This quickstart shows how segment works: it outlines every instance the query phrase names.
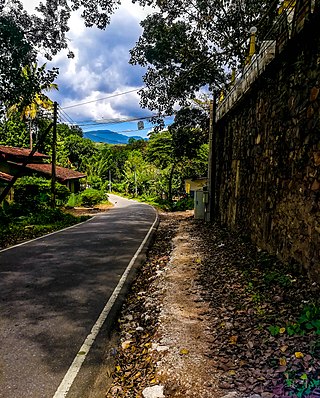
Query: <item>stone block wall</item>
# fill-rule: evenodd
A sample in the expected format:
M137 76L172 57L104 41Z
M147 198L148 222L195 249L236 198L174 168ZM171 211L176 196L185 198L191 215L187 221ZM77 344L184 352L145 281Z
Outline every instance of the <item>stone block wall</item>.
M250 90L215 126L215 149L216 163L215 184L216 206L215 217L225 225L250 235L252 240L260 247L276 254L285 261L294 260L305 267L312 278L320 281L320 96L320 34L318 13L302 33L289 43L283 52L276 57L261 76L255 81Z

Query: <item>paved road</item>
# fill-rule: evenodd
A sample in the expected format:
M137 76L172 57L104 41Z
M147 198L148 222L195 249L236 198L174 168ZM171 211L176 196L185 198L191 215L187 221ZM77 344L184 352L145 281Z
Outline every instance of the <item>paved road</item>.
M53 398L69 367L116 287L122 275L156 219L155 211L151 207L112 196L112 200L117 202L115 208L80 225L8 250L0 252L0 398Z

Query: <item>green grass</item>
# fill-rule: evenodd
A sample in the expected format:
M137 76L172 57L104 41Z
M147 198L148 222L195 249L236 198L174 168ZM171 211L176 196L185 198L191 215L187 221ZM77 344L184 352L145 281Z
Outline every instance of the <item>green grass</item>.
M46 209L36 213L26 216L27 215L16 217L11 215L10 217L3 217L0 221L0 248L2 249L30 239L32 239L67 227L76 224L89 218L86 216L76 217L70 214L65 213L59 209L51 210L53 209Z

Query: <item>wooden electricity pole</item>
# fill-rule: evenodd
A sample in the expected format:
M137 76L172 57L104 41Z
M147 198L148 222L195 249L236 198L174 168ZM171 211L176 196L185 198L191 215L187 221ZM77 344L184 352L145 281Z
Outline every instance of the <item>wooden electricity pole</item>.
M51 204L52 208L56 208L56 151L57 131L57 109L58 105L57 102L54 102L53 124L52 145L52 166L51 187Z
M0 195L0 204L1 204L9 193L11 189L17 180L18 178L22 177L25 172L25 169L28 164L32 162L34 154L38 151L38 149L43 143L46 137L50 130L53 126L53 123L50 123L50 124L46 129L43 134L40 135L36 145L35 144L27 157L22 163L19 170L17 172L12 178L10 182L6 185L4 189Z

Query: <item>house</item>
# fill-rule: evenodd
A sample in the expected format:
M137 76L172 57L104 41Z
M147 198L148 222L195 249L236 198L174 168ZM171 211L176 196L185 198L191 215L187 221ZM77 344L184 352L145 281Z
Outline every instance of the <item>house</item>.
M6 184L11 181L12 177L18 173L22 173L23 176L29 175L29 176L33 175L40 176L47 178L51 178L52 172L52 163L45 163L51 158L47 155L37 152L36 151L25 167L23 167L23 164L30 154L30 149L5 146L0 146L0 193ZM86 174L70 169L59 166L56 166L56 180L60 183L67 186L71 192L75 193L79 191L80 185L80 179L86 177Z
M186 193L190 195L192 197L194 197L196 191L203 190L208 184L208 178L206 177L201 177L197 178L193 178L187 179L185 181L185 189Z

